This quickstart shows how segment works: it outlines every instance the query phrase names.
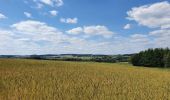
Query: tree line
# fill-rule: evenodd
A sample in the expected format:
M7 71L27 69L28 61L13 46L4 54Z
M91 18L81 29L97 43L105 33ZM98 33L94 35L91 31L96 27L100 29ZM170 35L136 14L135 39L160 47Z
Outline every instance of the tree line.
M63 56L59 56L55 57L52 55L53 56L39 55L31 55L28 57L27 58L27 59L31 59L46 60L52 60L67 61L83 61L98 62L105 62L109 63L124 62L128 62L128 61L132 54L116 55L92 55L94 56L90 55L87 55L83 56L76 54L77 55L72 55L68 57L66 56L67 57Z
M149 49L144 51L140 51L142 52L136 54L131 57L130 62L135 66L139 66L154 67L163 67L167 68L165 67L170 67L170 49L168 48L162 49L164 48L156 48L154 49Z

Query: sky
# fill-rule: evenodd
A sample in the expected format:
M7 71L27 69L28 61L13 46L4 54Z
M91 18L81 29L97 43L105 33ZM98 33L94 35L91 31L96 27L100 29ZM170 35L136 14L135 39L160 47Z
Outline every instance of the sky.
M136 53L142 50L150 48L163 48L170 47L170 0L163 1L165 0L0 0L0 55L18 55L41 54L64 54L68 53L81 54L125 54Z

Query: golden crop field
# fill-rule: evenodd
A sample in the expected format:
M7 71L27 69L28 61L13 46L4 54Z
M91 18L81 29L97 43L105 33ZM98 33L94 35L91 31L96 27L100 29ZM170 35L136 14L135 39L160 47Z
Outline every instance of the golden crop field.
M10 59L0 59L0 99L3 100L165 100L170 99L170 73L167 69L163 69L135 67L127 64L117 64L105 63L83 62L72 62L56 61L32 60Z

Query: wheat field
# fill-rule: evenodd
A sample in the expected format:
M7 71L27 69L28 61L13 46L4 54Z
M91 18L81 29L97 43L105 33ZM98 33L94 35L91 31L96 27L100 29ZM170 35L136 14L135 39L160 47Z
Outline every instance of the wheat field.
M134 67L128 64L117 64L105 63L83 62L72 62L56 61L32 60L10 59L0 59L0 100L166 100L170 99L170 72L166 69L147 68L141 67Z

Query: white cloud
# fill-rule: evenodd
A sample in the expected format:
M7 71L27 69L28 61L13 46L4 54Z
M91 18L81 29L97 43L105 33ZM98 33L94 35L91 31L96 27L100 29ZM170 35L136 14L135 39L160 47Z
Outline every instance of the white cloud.
M20 41L16 39L16 35L13 31L9 30L6 30L0 29L0 39L1 37L0 42L0 46L4 48L0 48L0 54L17 54L18 50L19 51L21 55L21 51L20 48L25 47L25 49L27 49L25 52L29 53L26 51L29 50L29 45L25 46L27 45L23 44L23 42L20 42ZM23 48L22 50L24 50Z
M157 28L155 27L161 28L161 27L163 28L169 26L170 26L170 3L167 1L163 1L165 2L160 2L148 5L141 6L139 7L135 7L131 9L131 10L127 12L128 16L129 21L130 20L134 20L140 24L141 25L146 26L150 28Z
M48 41L50 42L55 41L56 43L59 42L64 41L62 40L66 38L66 37L63 33L56 28L51 26L49 26L45 23L37 21L32 20L28 20L26 21L22 21L15 24L11 25L11 28L18 33L22 34L20 36L24 37L25 39L25 35L28 39L28 36L31 40L36 41Z
M32 34L36 33L37 35L37 33L52 32L56 31L57 30L53 27L48 26L47 24L42 22L32 20L28 20L26 21L22 21L15 24L11 25L11 27L19 31L20 31Z
M65 23L71 24L75 24L78 23L78 18L60 18L60 22Z
M136 42L137 41L145 41L147 43L148 39L149 41L149 43L148 44L152 42L152 45L150 45L150 49L152 46L153 48L158 47L170 47L170 3L167 1L163 1L165 2L160 2L148 5L141 6L139 7L135 7L131 9L131 10L127 12L129 21L130 20L133 20L140 24L140 25L147 26L149 28L157 28L157 30L151 31L147 37L145 36L135 35L130 38L133 38L132 41ZM134 37L135 37L137 38L134 39Z
M36 2L36 7L33 7L39 9L40 9L45 6L48 6L56 8L57 7L63 6L64 4L63 0L32 0L35 4Z
M0 46L4 48L0 48L0 54L50 54L71 53L81 53L88 54L86 53L95 54L114 54L131 53L138 52L154 46L154 44L149 42L137 41L135 42L131 39L148 38L149 40L148 36L144 36L140 34L136 34L130 37L120 37L122 36L112 39L114 40L86 40L79 37L72 37L65 35L55 27L49 26L45 23L37 21L30 22L30 24L29 25L27 21L23 21L15 24L14 25L12 29L4 30L0 29ZM155 43L160 42L156 47L161 46L160 47L164 46L168 45L168 41L165 45L165 43L160 37L160 40L154 40ZM24 30L24 28L18 28L23 25L25 28L29 28L33 31ZM39 30L43 28L41 27L47 27L48 31L44 30L41 31ZM36 31L35 29L31 27L36 27L37 29ZM27 25L25 25L24 26L24 22L26 22Z
M59 11L53 10L51 11L49 11L52 16L57 16L58 12Z
M24 12L24 15L28 18L32 18L32 14L28 12Z
M100 41L88 40L88 41L77 37L73 37L63 36L63 34L58 34L57 32L59 31L56 31L49 29L50 30L56 34L56 35L51 35L47 33L45 33L49 35L46 35L38 31L37 33L36 30L32 29L33 34L23 34L28 32L27 31L26 29L25 33L24 30L13 27L14 29L8 31L0 29L0 46L4 48L0 48L0 54L25 54L51 54L70 53L81 53L85 54L89 53L94 54L113 54L132 53L137 52L141 50L143 50L147 48L147 44L141 43L140 42L138 43L130 42L131 38L120 37L114 40L110 41ZM41 24L40 27L42 27L44 25L50 27L51 27L44 23L45 24ZM58 35L60 35L60 38L56 39L53 39L59 36ZM44 22L37 22L36 20L36 23L42 23ZM33 25L32 23L28 25ZM44 32L45 32L45 30L41 31ZM43 39L46 38L46 41ZM18 24L19 26L19 23L15 23ZM52 40L54 41L49 41ZM42 44L43 42L43 46Z
M0 13L0 19L6 19L7 18L4 14Z
M108 38L112 37L113 33L114 35L115 33L111 31L105 26L98 25L96 26L84 26L83 28L81 27L74 28L70 30L67 31L67 33L72 34L78 34L83 33L89 36L96 36L97 35L102 36L106 38Z
M47 54L52 53L50 54L69 53L94 53L92 54L99 53L97 54L102 53L108 54L110 53L114 51L111 51L116 49L108 49L108 47L112 47L111 44L112 43L101 41L86 40L84 39L79 37L75 37L69 36L61 31L54 27L50 26L43 22L32 20L28 20L26 21L22 21L11 25L11 29L8 29L8 31L4 30L5 31L0 31L0 39L0 46L3 46L3 48L0 48L0 54ZM11 50L12 48L12 52Z
M170 29L159 29L161 30L156 30L149 33L150 35L159 37L170 36Z
M78 20L77 18L70 19L72 18L68 18L67 20L66 18L66 23L75 24L79 21Z
M127 24L122 28L125 29L130 29L131 28L131 24Z
M139 34L134 34L129 37L131 38L130 41L135 43L137 42L144 43L149 43L149 40L147 35Z
M138 34L135 34L131 35L131 38L136 38L134 39L142 38L146 38L147 36L148 35Z
M170 24L166 24L168 25L161 26L161 29L168 29L169 28L170 30Z
M0 29L0 38L5 41L5 39L6 39L13 36L14 34L10 31ZM5 37L7 38L4 38Z
M84 30L80 27L76 27L78 28L74 28L72 29L67 31L68 34L76 35L82 33L83 31Z
M165 47L163 48L168 47L170 47L170 28L166 28L164 29L160 29L149 32L151 33L148 34L154 38L153 41L154 43L154 47Z
M84 33L88 35L101 35L106 38L110 38L113 34L116 34L111 31L105 26L102 26L98 25L96 26L84 26Z
M59 7L63 5L63 3L64 5L63 0L40 0L40 2L53 7L55 6Z
M170 29L158 29L160 30L156 30L149 33L149 35L153 36L155 39L154 38L155 48L156 46L161 47L170 47Z
M42 46L47 48L43 48L43 49L52 48L56 50L57 49L63 49L63 47L62 46L66 45L64 44L69 44L71 46L79 45L80 43L84 43L85 41L86 40L76 37L70 37L65 34L61 31L54 27L50 26L43 22L31 20L26 20L28 21L22 21L15 24L11 25L12 31L18 34L18 40L22 41L22 42L26 41L30 41L37 45L36 43L38 42L42 43L42 42L46 44ZM48 51L52 49L47 50ZM61 47L58 47L59 46Z
M52 0L40 0L41 2L45 4L50 5L52 6L53 4Z

